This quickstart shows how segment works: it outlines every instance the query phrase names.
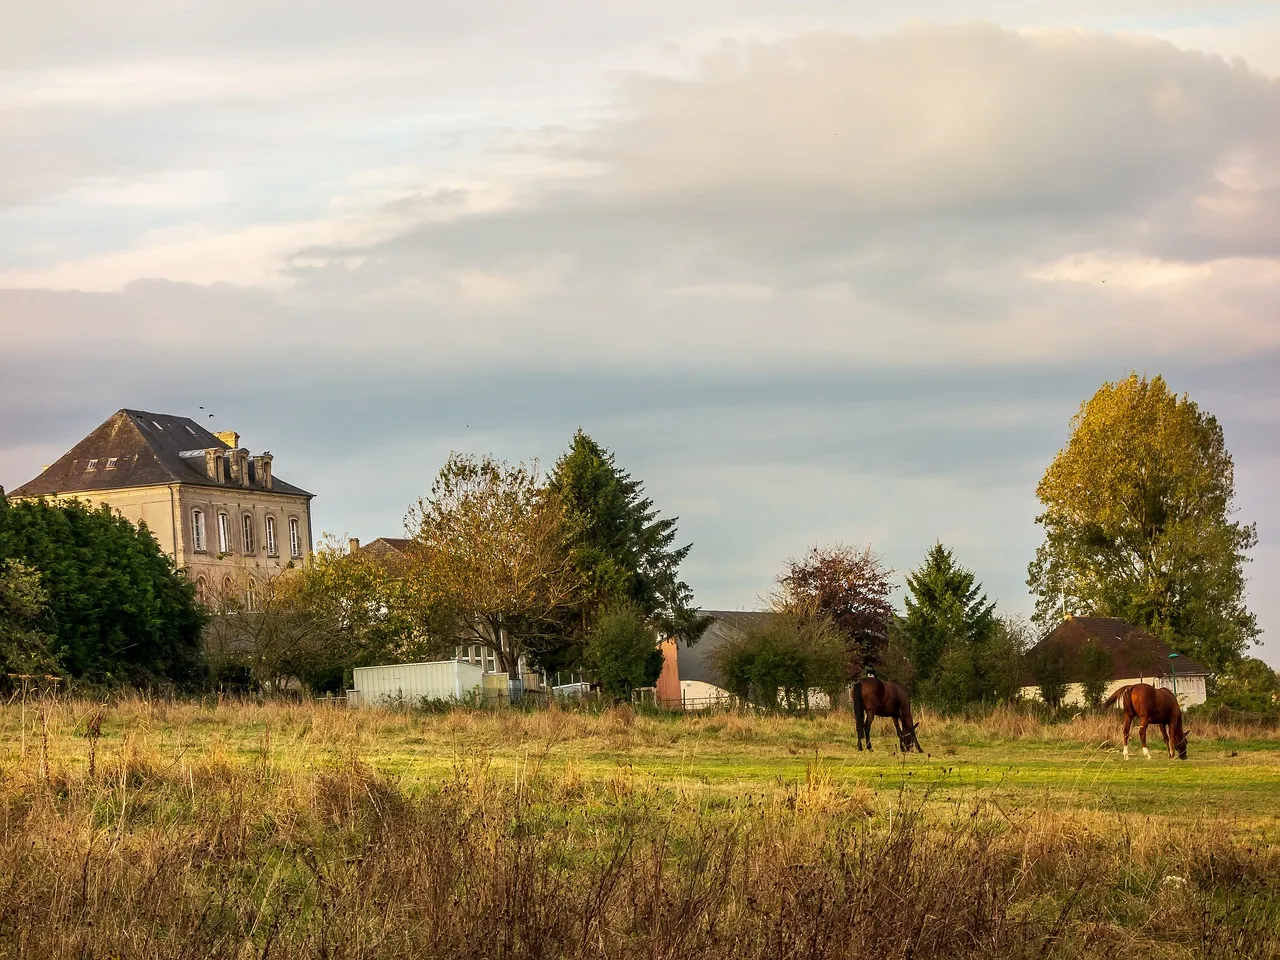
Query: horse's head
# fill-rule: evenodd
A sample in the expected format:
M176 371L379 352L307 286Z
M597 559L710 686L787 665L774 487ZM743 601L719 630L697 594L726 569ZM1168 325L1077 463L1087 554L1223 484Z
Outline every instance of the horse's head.
M1183 760L1187 760L1187 747L1189 732L1179 727L1178 732L1179 736L1174 745L1179 759Z
M900 750L904 753L909 752L914 744L918 749L919 745L916 735L919 724L915 723L909 727L904 724L899 736L900 742Z

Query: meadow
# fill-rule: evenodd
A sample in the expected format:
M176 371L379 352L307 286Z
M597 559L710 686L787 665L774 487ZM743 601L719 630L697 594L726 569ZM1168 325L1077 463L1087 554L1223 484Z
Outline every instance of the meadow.
M12 702L0 708L0 957L1103 957L1280 957L1280 732L1236 724L1193 721L1188 762L1169 761L1154 730L1151 759L1120 759L1118 714L1088 714L1054 726L1012 709L962 721L922 712L919 735L927 754L901 756L889 726L879 721L874 752L858 752L848 713L795 717L723 713L679 717L631 711L362 711L321 703L251 703L216 699Z

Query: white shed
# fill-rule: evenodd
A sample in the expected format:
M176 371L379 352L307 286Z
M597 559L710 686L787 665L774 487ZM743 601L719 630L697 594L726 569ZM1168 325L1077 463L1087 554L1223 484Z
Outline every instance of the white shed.
M348 693L349 701L362 705L415 704L424 700L464 700L479 696L483 673L480 665L454 660L436 662L388 665L354 668L353 673L353 690Z

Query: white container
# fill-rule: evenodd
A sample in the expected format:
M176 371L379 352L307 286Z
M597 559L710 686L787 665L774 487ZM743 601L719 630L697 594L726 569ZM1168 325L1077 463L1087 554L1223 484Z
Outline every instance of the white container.
M356 694L352 701L362 706L393 705L415 705L424 700L468 700L478 696L482 681L483 672L480 665L454 660L437 662L405 664L355 668L353 672L353 684Z

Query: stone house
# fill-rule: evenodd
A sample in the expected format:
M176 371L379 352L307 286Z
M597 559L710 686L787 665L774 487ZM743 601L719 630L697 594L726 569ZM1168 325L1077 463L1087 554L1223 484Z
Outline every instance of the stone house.
M241 596L251 609L257 585L289 568L306 562L312 553L311 493L276 477L271 452L252 455L234 431L211 433L191 418L122 408L33 479L10 492L10 499L46 498L52 501L75 499L105 505L134 523L144 523L177 567L184 570L206 604L221 596Z

